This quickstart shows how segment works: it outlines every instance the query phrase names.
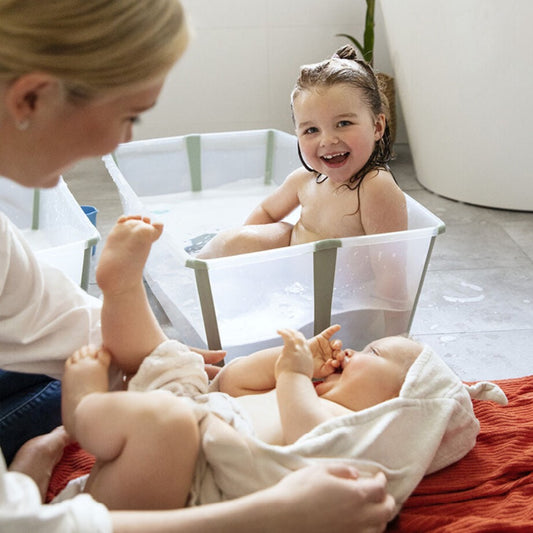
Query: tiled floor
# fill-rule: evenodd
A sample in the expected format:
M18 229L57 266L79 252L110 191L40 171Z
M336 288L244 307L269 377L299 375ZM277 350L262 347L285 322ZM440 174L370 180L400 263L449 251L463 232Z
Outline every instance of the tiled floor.
M446 233L438 235L411 331L415 337L433 346L458 373L463 379L470 380L508 378L533 374L533 213L517 212L478 207L442 198L424 189L417 181L408 145L396 145L397 157L392 166L402 189L442 219L446 225ZM104 239L121 210L118 194L102 163L98 160L90 160L79 165L64 176L80 204L94 205L99 209L98 227ZM98 294L98 287L91 282L90 293ZM168 335L177 335L174 330L166 323ZM156 309L159 319L164 322L165 318L160 309ZM99 246L94 261L97 261Z

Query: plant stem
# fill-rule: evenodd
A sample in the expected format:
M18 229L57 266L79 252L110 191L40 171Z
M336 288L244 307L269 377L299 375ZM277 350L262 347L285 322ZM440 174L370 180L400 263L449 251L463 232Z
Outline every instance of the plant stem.
M364 59L371 65L373 65L374 36L374 24L375 0L366 0L367 6L366 17L365 21L364 42L364 51L365 49Z

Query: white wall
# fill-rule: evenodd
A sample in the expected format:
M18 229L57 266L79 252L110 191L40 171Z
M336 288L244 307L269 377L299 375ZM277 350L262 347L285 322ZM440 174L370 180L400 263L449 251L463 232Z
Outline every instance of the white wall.
M195 35L186 53L170 74L157 107L145 115L136 129L135 139L197 133L264 128L275 128L291 132L293 128L290 116L289 96L302 64L317 62L331 55L347 41L334 35L347 32L362 40L366 4L365 0L182 0L191 20ZM376 10L375 69L393 74L386 40L379 1ZM399 108L397 142L407 142Z

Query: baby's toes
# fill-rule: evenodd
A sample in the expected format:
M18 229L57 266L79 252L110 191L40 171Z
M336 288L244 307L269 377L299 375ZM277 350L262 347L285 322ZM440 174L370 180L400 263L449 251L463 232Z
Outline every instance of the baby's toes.
M97 350L95 354L95 358L97 358L99 362L105 366L109 366L111 361L111 355L109 351L103 347L102 347Z

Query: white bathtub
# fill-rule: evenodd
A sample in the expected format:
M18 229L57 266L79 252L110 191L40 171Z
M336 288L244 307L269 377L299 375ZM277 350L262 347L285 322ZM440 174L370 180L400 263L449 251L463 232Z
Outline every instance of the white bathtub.
M121 145L114 154L104 157L108 171L117 185L125 212L130 214L141 213L165 222L164 236L153 247L145 272L145 278L185 343L227 349L229 358L280 342L275 330L281 327L297 328L309 336L333 323L339 323L344 327L340 335L346 346L361 347L374 338L409 330L435 237L444 230L443 222L408 196L409 230L402 232L324 241L219 259L198 260L184 250L192 237L240 225L257 202L299 165L294 136L275 130L248 131L195 135L133 142ZM379 276L374 274L376 268L392 282L384 295ZM389 290L396 283L405 290L399 298Z
M533 19L533 2L529 0L442 0L438 3L425 0L380 0L396 82L405 120L411 150L418 179L429 190L449 198L483 206L517 210L533 211L533 177L529 158L533 117L533 69L531 65L531 23Z

